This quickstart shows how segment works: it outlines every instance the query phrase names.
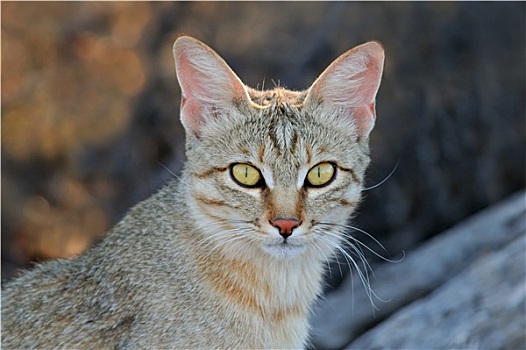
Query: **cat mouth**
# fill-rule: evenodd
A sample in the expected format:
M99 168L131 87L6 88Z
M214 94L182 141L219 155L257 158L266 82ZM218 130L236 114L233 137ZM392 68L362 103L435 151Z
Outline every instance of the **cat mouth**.
M270 244L266 244L262 246L263 251L272 256L283 259L290 259L301 255L305 252L307 248L304 244L292 243L284 239L281 243Z

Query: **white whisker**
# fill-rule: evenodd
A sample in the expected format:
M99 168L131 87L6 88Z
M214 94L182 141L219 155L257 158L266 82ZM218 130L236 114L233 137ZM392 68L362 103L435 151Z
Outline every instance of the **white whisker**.
M377 252L361 241L357 238L353 236L345 230L353 230L362 233L372 240L387 253L388 253L387 249L372 235L366 231L355 226L343 224L334 223L330 222L320 222L319 225L325 226L332 227L336 229L345 237L352 240L369 251L374 255L383 260L387 262L398 263L402 261L405 257L405 252L401 252L404 254L400 259L394 260L389 258ZM339 229L343 228L344 230Z
M190 186L190 184L188 182L184 181L182 177L179 176L166 166L162 163L160 161L156 161L159 165L163 167L167 172L177 179L182 183L183 183L188 186Z
M400 262L404 257L398 260L392 260L378 253L362 241L350 234L349 230L353 230L362 233L371 239L386 252L386 248L376 239L366 231L351 225L328 222L318 222L318 228L314 231L319 232L320 241L325 245L340 253L349 267L352 279L353 271L355 268L362 283L373 308L373 312L378 309L374 301L376 299L383 302L387 302L376 294L371 285L371 277L376 279L374 271L366 258L362 247L387 262ZM357 257L359 262L352 256L354 255ZM338 262L338 266L341 273L341 268ZM353 300L354 298L354 289L353 291Z
M347 262L348 262L349 266L353 266L356 270L364 288L367 295L373 308L373 311L378 309L374 301L374 297L377 299L382 301L382 299L378 297L374 291L371 286L367 268L365 268L365 274L362 270L356 260L339 245L331 241L326 241L337 250L342 253Z
M327 268L327 269L329 272L329 277L332 278L332 272L330 268L330 262L328 257L327 256L315 241L312 241L313 246L318 250L319 250L321 254L324 258L326 262ZM343 275L340 267L340 274L341 274L343 278Z
M363 188L362 191L367 191L376 188L380 186L388 180L394 173L399 165L400 160L399 158L393 169L387 176L386 178L385 178L380 182L372 186Z

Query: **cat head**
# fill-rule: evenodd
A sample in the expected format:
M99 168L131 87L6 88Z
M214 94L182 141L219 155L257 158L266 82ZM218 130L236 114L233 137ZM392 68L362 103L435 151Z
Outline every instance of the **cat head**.
M280 259L292 258L303 255L325 257L336 249L346 231L346 223L358 204L369 159L368 137L375 123L375 97L379 87L383 68L384 53L380 44L370 41L343 54L332 63L306 91L296 92L279 87L268 91L259 91L245 86L222 58L206 45L192 38L184 36L175 40L174 49L177 76L182 90L181 121L186 131L188 160L184 175L185 196L195 225L211 249L245 255L250 252Z

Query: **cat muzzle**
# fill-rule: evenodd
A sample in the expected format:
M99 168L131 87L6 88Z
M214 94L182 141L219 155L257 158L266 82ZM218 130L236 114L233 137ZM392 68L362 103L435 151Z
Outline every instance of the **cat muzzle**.
M292 233L294 228L295 228L301 225L301 221L300 221L296 219L278 219L274 220L270 220L271 225L272 225L277 228L278 228L280 235L285 239L287 239Z

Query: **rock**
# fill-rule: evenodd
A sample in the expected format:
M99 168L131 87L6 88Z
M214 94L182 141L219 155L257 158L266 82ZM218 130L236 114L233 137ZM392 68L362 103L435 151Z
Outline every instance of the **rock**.
M524 340L524 333L517 332L516 328L524 330L524 276L525 192L519 192L497 205L484 210L432 239L410 254L398 263L387 263L374 270L375 279L370 279L371 286L378 298L372 298L379 309L374 311L365 289L356 287L361 284L357 276L347 279L340 288L329 294L313 315L313 345L317 348L342 348L348 344L352 347L405 347L418 346L449 347L457 345L472 346L482 345L487 341L495 344L506 335L510 335L506 344L517 344ZM384 322L362 337L363 332L384 320ZM448 331L452 336L451 327L456 327L455 338L444 336ZM508 315L512 305L518 311L513 315ZM512 320L516 318L515 323L496 323ZM475 329L481 332L478 336L472 333ZM412 329L406 322L416 323ZM350 342L359 337L356 344ZM490 335L492 328L496 334ZM417 338L413 332L420 333ZM426 329L423 333L418 328ZM438 314L431 318L433 312ZM386 302L378 302L379 298Z
M476 349L485 348L524 349L526 345L526 325L524 312L526 296L525 287L525 236L523 234L502 249L482 257L471 264L466 270L443 285L430 295L415 302L397 312L388 319L350 344L346 349L383 348L411 348Z

